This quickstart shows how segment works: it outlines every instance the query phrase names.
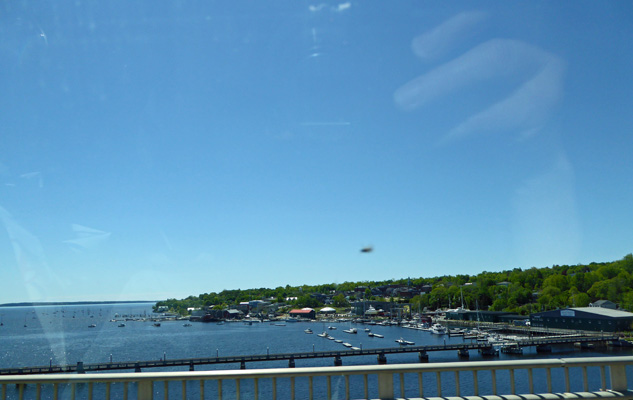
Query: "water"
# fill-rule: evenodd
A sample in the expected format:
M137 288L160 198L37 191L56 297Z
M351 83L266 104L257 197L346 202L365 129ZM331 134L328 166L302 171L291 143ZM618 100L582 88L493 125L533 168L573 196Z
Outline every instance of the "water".
M326 328L326 324L315 322L288 323L284 326L261 323L246 324L237 322L220 325L213 323L194 323L189 327L183 326L183 321L162 322L160 328L147 321L125 321L126 327L118 327L118 322L109 322L117 315L151 315L151 303L113 304L0 308L1 321L0 332L0 368L77 364L80 360L86 364L107 362L161 360L164 356L168 359L263 354L339 350L345 349L341 344L316 336ZM354 325L347 323L327 323L336 326L337 330L327 330L330 335L363 349L397 347L395 340L401 337L418 345L430 345L462 343L463 338L434 335L427 332L397 327ZM537 358L558 358L600 356L631 355L629 350L608 350L582 351L570 347L555 347L552 354L537 354L534 348L525 348L523 355L500 354L496 359ZM417 353L387 355L388 364L418 363ZM333 358L295 360L295 367L333 366ZM430 362L460 362L455 351L429 353ZM376 365L376 356L343 357L343 365ZM288 361L246 363L248 369L261 368L288 367ZM239 364L218 364L197 366L195 370L239 369ZM453 377L444 380L444 395L454 395ZM545 376L535 375L535 384L540 391L546 391ZM460 378L462 387L467 388L472 382L472 374L463 374ZM503 373L498 374L498 385L501 393L508 385ZM384 339L368 337L364 331L364 327L370 327L372 332L384 335ZM425 378L425 387L434 387L435 377L429 374ZM471 351L470 361L491 359L481 357L477 352ZM600 386L599 375L590 373L590 378L596 387ZM358 334L347 334L342 331L352 326L358 328ZM480 376L480 388L489 384L490 377ZM268 384L262 383L259 391L263 395L271 390ZM333 380L334 389L342 390L343 381ZM528 379L517 379L519 393L525 383ZM411 379L404 384L416 388L418 383ZM315 334L305 334L303 330L310 327ZM199 388L195 383L190 390L193 394ZM248 393L249 387L247 382L241 392ZM208 384L210 392L215 393L216 388ZM224 392L232 390L230 385L225 385ZM187 370L187 366L170 370ZM315 378L315 388L321 386Z

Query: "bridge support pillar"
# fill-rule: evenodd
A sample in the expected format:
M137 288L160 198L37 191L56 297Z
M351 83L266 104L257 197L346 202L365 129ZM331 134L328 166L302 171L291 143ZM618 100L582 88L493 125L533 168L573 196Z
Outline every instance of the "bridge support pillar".
M383 365L387 364L387 360L385 354L383 353L379 353L377 360L379 365Z
M141 368L138 362L137 364L136 362L135 367L135 372L139 372L139 373L141 372Z
M241 361L240 364L240 369L242 369L242 370L246 369L245 361Z
M194 371L194 366L193 362L190 362L189 369L189 371Z
M289 362L288 367L291 368L295 368L295 361L293 357L292 356L289 360Z
M428 362L429 357L427 352L425 351L427 350L423 350L418 353L418 357L420 362Z
M77 361L77 373L80 374L84 374L85 372L83 362L79 361L78 363Z
M334 360L334 365L337 366L342 366L342 359L337 355Z

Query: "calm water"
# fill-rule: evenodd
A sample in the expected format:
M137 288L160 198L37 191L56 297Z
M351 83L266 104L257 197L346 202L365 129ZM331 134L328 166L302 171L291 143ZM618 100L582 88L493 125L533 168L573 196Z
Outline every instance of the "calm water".
M213 323L193 323L191 327L184 327L182 321L164 322L157 328L150 322L125 321L126 327L118 327L118 323L109 321L116 315L151 315L151 303L129 304L0 308L1 321L0 332L0 368L67 364L108 362L112 356L113 361L133 361L158 360L164 358L186 358L276 353L336 350L345 350L342 344L316 336L326 325L319 322L301 323L289 323L284 326L276 326L269 323L256 323L248 325L239 322L220 325ZM397 327L371 326L372 332L382 334L385 338L370 338L362 331L366 326L347 323L327 323L339 329L327 331L333 336L357 347L368 348L397 347L395 340L401 337L421 345L463 342L463 338L433 335L426 332ZM580 351L571 347L555 348L552 354L538 354L531 348L526 348L521 356L501 354L497 359L526 358L554 358L625 355L631 355L630 351L614 350ZM454 351L430 353L430 362L449 362L460 361ZM387 355L388 364L418 362L417 353L395 355ZM321 366L333 366L333 359L296 360L296 367ZM376 356L343 358L343 365L376 364ZM287 367L287 361L247 363L247 369L260 368ZM237 363L220 365L196 366L196 370L238 369ZM445 380L444 395L453 395L452 377ZM546 391L545 379L537 374L535 381L540 391ZM472 376L465 373L461 380L464 389L471 383ZM435 377L428 374L425 387L434 388ZM360 331L355 336L341 331L352 326ZM600 386L598 373L590 373L592 384ZM503 391L506 381L501 374L498 380L499 390ZM484 388L489 378L480 376L480 387ZM483 359L475 352L471 352L470 361ZM264 383L260 388L262 395L269 390ZM309 327L316 333L311 335L302 332ZM193 384L189 391L194 394L199 388ZM342 382L333 382L336 388L343 389ZM225 391L231 391L230 385L225 385ZM410 385L417 387L417 383L411 380ZM582 390L579 380L577 390ZM248 384L242 391L248 392Z

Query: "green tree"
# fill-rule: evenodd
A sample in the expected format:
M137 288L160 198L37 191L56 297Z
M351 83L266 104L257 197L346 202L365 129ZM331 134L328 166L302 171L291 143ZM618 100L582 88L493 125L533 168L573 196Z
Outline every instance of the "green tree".
M333 305L336 307L348 307L350 304L343 294L338 294L333 297Z

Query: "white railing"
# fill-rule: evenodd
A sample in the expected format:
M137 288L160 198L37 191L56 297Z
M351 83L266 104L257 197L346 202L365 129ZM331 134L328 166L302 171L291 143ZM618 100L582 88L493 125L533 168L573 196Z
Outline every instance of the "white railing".
M462 362L417 364L244 370L174 372L26 375L0 377L2 399L39 399L43 398L62 399L91 399L95 398L116 399L164 399L181 398L220 399L229 398L260 399L366 398L393 399L397 395L402 398L420 397L437 398L478 396L478 399L497 399L501 396L511 400L615 398L630 399L633 395L628 389L627 374L633 365L633 356L584 358Z

